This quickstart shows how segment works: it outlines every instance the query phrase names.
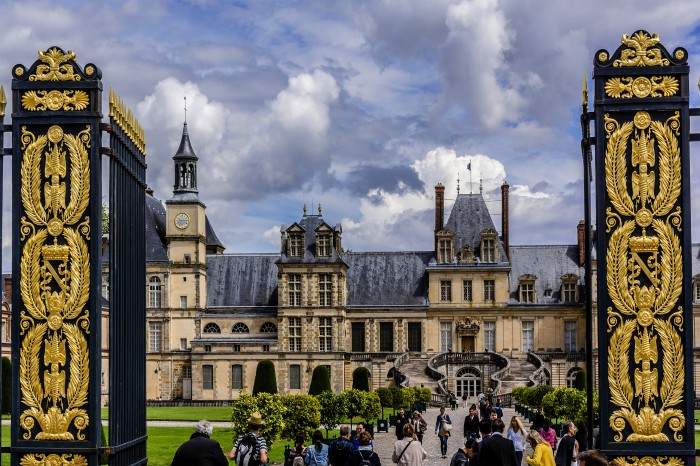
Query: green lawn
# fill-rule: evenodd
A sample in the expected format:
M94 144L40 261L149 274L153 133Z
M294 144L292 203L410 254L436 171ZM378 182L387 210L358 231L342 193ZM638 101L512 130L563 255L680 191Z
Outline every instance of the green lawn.
M167 421L191 421L195 422L204 419L211 421L230 421L231 417L231 407L147 407L146 414L147 420L152 421L158 420ZM103 420L108 420L108 408L102 408L101 416Z

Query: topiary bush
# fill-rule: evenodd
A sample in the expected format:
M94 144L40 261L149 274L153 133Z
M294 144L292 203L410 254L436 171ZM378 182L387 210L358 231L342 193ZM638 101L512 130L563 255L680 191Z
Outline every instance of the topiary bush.
M363 409L358 413L366 422L370 422L378 418L381 413L381 405L379 397L376 392L366 392L365 397Z
M286 409L281 400L279 395L266 393L262 392L255 396L245 393L241 393L237 401L233 404L231 420L233 425L233 441L235 442L238 436L245 434L248 430L248 420L253 412L258 411L263 418L264 424L259 432L265 439L268 445L271 445L280 435L284 426L284 420L286 416Z
M342 394L338 395L334 395L331 391L325 391L316 396L320 403L321 407L320 425L324 427L326 431L326 438L328 438L328 433L329 429L335 429L338 425L342 423L344 419L348 417L348 402L347 397Z
M273 362L269 360L261 360L257 365L255 378L252 395L254 396L260 393L278 394L275 366Z
M364 367L359 367L354 370L352 375L353 379L352 386L353 389L361 390L366 392L370 391L369 379L370 373L368 369Z
M316 396L326 391L332 391L329 372L326 366L320 365L314 368L309 388L309 395Z
M296 436L301 433L305 434L306 438L310 439L313 433L321 422L321 404L317 398L310 395L299 394L295 395L288 395L281 398L282 403L286 410L284 426L281 433L281 438L289 440L294 440Z

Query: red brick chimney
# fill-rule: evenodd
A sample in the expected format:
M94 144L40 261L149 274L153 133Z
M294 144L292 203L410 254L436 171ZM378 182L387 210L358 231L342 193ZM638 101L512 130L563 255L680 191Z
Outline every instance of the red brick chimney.
M501 233L503 241L505 252L509 260L509 186L507 182L508 181L504 181L501 187L502 195L502 224Z
M579 266L585 266L585 223L582 219L577 226L577 232L579 255Z
M435 218L434 241L434 248L437 255L437 233L444 228L444 195L445 187L439 182L435 187Z

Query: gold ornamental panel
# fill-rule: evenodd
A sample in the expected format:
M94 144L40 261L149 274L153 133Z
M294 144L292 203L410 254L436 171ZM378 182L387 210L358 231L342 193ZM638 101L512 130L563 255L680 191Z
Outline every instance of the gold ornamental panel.
M679 83L677 78L672 76L653 76L649 78L645 77L639 77L635 78L629 77L618 77L607 79L605 86L605 91L608 96L614 98L629 98L634 97L638 98L653 97L668 97L676 95L679 90Z
M48 91L27 91L22 96L21 102L24 109L31 111L44 111L48 110L53 111L63 110L67 111L72 110L82 110L88 107L89 103L89 97L87 93L79 90L75 91L70 90L60 91L56 90Z
M29 76L29 81L80 81L80 75L76 73L72 64L67 62L74 61L76 57L75 53L70 51L63 53L59 48L52 48L48 50L38 52L38 59L41 63L36 68L35 74Z
M87 458L81 455L63 454L64 455L51 454L47 455L43 454L29 454L23 456L20 460L20 466L87 466L88 464Z
M647 456L643 457L633 456L627 457L619 457L614 459L610 463L615 466L682 466L685 464L682 458L670 456L672 457L665 456L659 457L653 457Z
M90 292L90 255L88 251L90 236L89 212L90 184L89 150L92 144L89 125L76 129L53 125L44 132L31 131L25 126L21 128L21 198L22 210L20 234L21 245L20 272L20 349L19 370L21 399L19 425L24 440L85 440L83 430L89 426L89 418L84 406L88 403L89 365L88 335L91 327L87 305ZM23 464L85 464L78 455L71 460L53 455L25 455Z
M613 67L629 67L652 66L668 66L670 63L668 59L662 57L661 49L655 46L659 43L660 39L658 34L650 35L644 31L637 31L631 38L626 34L622 34L621 43L628 48L623 49L619 59L613 63Z
M606 212L605 225L608 238L606 254L607 268L606 282L609 301L612 305L607 308L609 400L615 407L608 420L616 442L682 442L686 419L683 411L685 374L683 337L685 323L680 299L683 288L681 185L680 112L667 112L663 118L657 119L644 111L639 111L627 122L605 114L606 149L604 166L606 187L609 203ZM649 464L646 457L632 464Z

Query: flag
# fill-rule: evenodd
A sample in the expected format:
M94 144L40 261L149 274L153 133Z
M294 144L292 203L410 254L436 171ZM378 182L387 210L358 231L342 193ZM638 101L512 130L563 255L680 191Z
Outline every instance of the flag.
M471 170L471 161L470 161L467 166L467 168L470 172Z

